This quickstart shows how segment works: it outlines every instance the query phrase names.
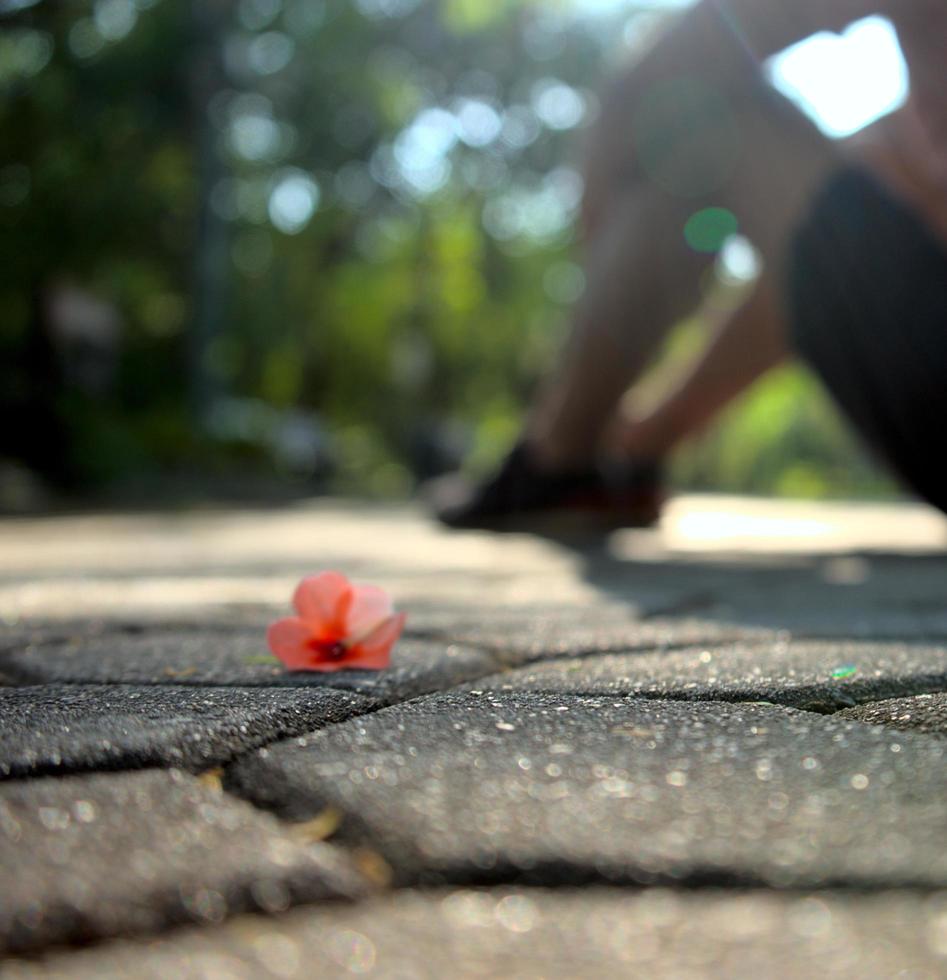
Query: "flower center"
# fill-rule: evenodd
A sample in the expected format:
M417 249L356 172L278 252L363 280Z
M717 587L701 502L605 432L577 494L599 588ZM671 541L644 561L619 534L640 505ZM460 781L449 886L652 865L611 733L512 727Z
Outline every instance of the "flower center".
M308 641L307 645L309 649L316 653L320 654L327 659L332 660L338 660L343 658L347 652L348 648L341 640L330 639L326 640L320 640L314 639Z

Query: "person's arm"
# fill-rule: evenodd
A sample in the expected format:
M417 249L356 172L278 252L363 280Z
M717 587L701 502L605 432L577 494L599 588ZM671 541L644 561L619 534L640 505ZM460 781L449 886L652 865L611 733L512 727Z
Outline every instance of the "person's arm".
M706 347L678 380L645 415L629 420L619 420L613 444L619 453L645 459L663 459L683 441L701 431L728 405L768 371L787 360L789 356L783 310L779 291L769 274L765 272L748 299L739 307L721 320Z
M931 0L704 0L707 5L718 10L725 21L738 35L757 58L763 59L819 31L838 32L857 20L877 14L889 17L896 22L903 19L914 19L931 6Z

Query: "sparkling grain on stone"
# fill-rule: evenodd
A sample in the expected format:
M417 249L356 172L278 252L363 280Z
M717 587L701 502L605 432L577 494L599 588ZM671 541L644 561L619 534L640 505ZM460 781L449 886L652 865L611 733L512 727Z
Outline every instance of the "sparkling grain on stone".
M947 818L947 744L775 706L648 701L618 696L563 696L537 693L477 695L454 693L420 699L265 749L229 767L224 784L257 804L292 819L307 819L330 805L343 812L342 839L376 847L402 881L527 879L541 882L595 879L763 882L782 887L833 884L947 886L947 854L941 845Z
M0 785L0 880L4 881L0 910L0 952L36 949L56 944L159 929L178 922L219 922L236 912L259 909L276 912L294 902L364 894L369 886L343 853L328 844L299 844L276 820L178 771L144 772L13 781Z

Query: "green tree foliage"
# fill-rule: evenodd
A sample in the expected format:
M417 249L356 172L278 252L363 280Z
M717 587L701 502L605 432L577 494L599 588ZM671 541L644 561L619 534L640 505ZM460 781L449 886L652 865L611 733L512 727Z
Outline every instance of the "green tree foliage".
M436 466L437 446L471 449L474 465L488 463L514 435L522 408L560 341L568 305L582 289L570 232L582 185L573 164L579 131L595 111L595 91L623 37L632 45L654 24L654 12L618 6L612 18L580 18L574 4L505 0L100 0L66 3L0 0L0 252L0 407L8 420L0 455L25 461L54 480L80 486L162 469L211 470L233 460L271 466L261 448L286 419L319 420L342 488L392 493ZM824 424L826 409L807 380L779 377L682 458L681 477L695 486L818 493L874 486L840 426ZM86 340L101 377L91 382L77 370L76 311L56 313L55 297L98 302L99 335Z

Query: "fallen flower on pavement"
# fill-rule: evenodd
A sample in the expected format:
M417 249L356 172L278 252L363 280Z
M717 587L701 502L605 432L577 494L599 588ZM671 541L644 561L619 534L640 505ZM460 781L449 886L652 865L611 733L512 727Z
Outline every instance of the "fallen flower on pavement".
M267 638L270 649L290 670L333 671L344 669L383 669L390 665L390 651L401 634L406 614L394 612L391 599L381 588L369 585L353 585L342 573L327 571L302 579L294 593L292 602L299 616L278 620L268 627Z

